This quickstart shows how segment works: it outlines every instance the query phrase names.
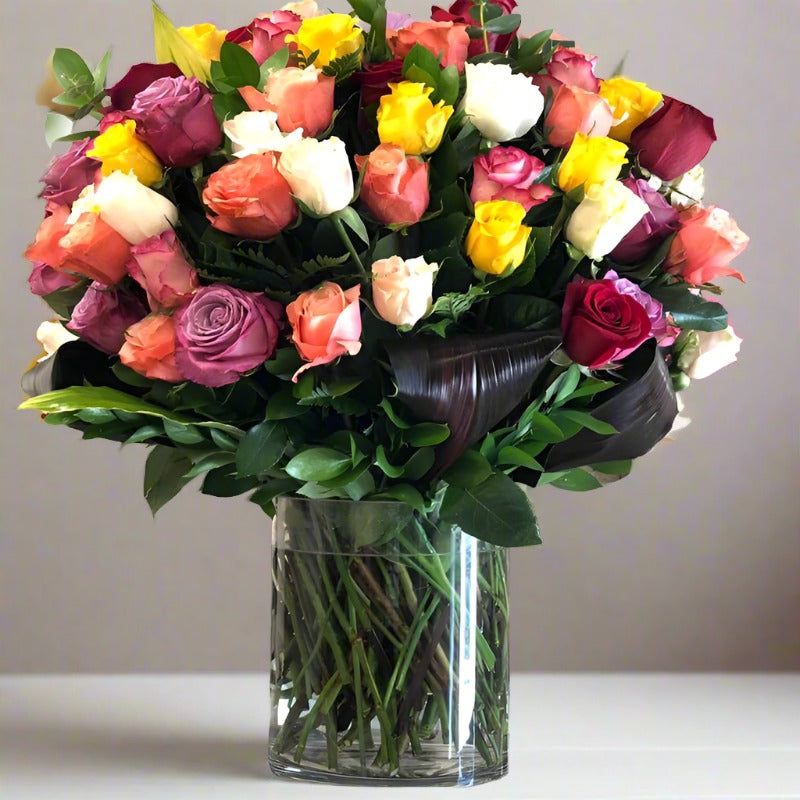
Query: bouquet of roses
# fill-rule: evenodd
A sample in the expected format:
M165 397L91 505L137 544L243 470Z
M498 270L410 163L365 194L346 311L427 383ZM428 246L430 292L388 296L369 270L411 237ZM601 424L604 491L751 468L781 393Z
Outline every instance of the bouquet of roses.
M94 438L149 445L144 492L154 512L196 477L204 493L217 496L248 495L270 515L281 496L399 501L498 545L537 543L536 519L520 484L588 491L619 477L671 430L678 412L677 391L735 359L739 343L716 296L720 277L742 277L730 264L749 241L726 211L703 203L703 160L716 137L712 120L698 109L625 76L597 77L595 58L548 31L524 37L514 0L459 0L422 23L386 11L385 0L351 0L354 14L321 13L313 0L303 0L228 32L207 23L179 28L154 6L156 62L136 64L115 84L106 88L108 54L94 70L70 49L53 54L47 141L69 143L44 174L45 218L25 257L34 264L29 285L58 315L39 330L45 354L25 376L26 407Z

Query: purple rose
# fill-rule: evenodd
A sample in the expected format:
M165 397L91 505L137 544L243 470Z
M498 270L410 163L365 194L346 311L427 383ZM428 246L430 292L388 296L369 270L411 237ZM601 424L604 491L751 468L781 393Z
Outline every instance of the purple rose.
M279 334L279 322L282 312L281 305L258 293L250 293L221 284L217 284L200 289L190 303L176 312L176 361L181 373L188 379L203 386L216 387L232 384L242 375L261 365L274 354Z
M115 110L120 111L126 111L131 108L137 94L144 90L157 80L166 77L180 77L183 72L173 63L160 64L140 63L131 67L127 74L116 84L108 89L107 93Z
M631 264L639 262L657 248L667 237L679 229L678 212L666 200L644 180L628 177L621 182L648 204L649 211L623 239L611 254L611 258L621 264Z
M159 79L137 95L127 116L136 121L138 134L152 149L165 165L175 167L191 167L222 144L222 131L213 109L211 92L196 79L182 76L175 78L169 77Z
M628 279L622 278L614 271L610 270L602 278L607 281L612 281L618 293L632 297L644 308L651 322L651 333L661 344L667 345L662 341L672 335L674 329L669 324L664 312L662 304L636 284Z
M45 185L39 197L52 201L59 205L70 205L76 200L83 189L94 182L96 172L101 166L100 162L87 156L86 152L94 145L92 139L88 138L73 142L68 151L52 160L46 172L40 180Z
M42 297L50 294L54 292L74 286L81 279L74 275L56 270L50 266L42 262L37 262L34 266L28 279L30 289L33 294Z
M694 107L668 96L664 96L662 106L650 117L633 130L630 144L631 150L637 153L640 165L663 180L671 181L693 168L704 159L716 138L713 120Z
M129 327L143 319L149 311L144 302L138 297L121 289L109 288L97 282L93 282L82 299L74 308L71 319L66 327L81 338L99 350L112 355L117 354L125 341L125 332Z

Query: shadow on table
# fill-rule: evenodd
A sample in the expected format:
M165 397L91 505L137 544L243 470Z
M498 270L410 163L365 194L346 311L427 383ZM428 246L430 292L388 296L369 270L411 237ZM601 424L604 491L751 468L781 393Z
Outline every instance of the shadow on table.
M50 770L56 770L61 763L70 770L89 769L94 772L118 775L130 773L180 777L218 777L267 780L274 780L267 767L267 742L263 739L238 739L233 735L227 737L216 733L135 729L111 731L100 726L55 724L50 721L40 724L26 723L15 725L12 732L3 738L3 760L22 766L25 762L47 764Z

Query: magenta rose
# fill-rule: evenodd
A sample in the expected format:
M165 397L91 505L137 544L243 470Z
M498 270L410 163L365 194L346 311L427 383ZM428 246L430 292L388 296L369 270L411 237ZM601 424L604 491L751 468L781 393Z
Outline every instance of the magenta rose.
M150 238L131 248L131 258L127 266L128 274L145 289L152 309L174 308L187 302L199 287L199 282L197 272L187 259L184 250L172 229Z
M259 64L263 64L267 59L286 46L286 37L290 34L296 34L302 23L302 17L292 12L284 10L279 10L255 19L248 26L234 30L228 33L225 40L242 46L249 50ZM292 44L289 49L293 50L297 47Z
M668 203L664 197L651 187L646 180L636 179L631 176L621 182L648 204L649 211L623 239L610 255L613 260L621 264L633 264L642 260L659 246L667 237L679 229L678 212Z
M176 312L176 363L187 379L204 386L217 387L234 383L244 374L258 367L272 356L277 345L282 308L279 304L258 293L246 292L220 283L200 289L190 303Z
M474 175L471 196L473 202L504 200L517 202L525 207L526 212L549 199L553 194L553 189L547 185L534 183L545 168L544 162L516 147L503 147L499 146L476 158L473 165Z
M74 333L97 349L109 354L114 355L118 353L125 341L125 331L148 314L148 309L139 297L122 289L110 288L97 282L93 282L73 311L71 319L66 327Z
M403 59L398 58L384 62L366 63L360 72L356 73L355 77L361 87L362 105L367 106L378 102L382 96L389 93L388 84L402 81L403 77L402 71L403 65Z
M52 267L42 262L38 262L34 266L28 279L30 289L33 294L42 297L46 296L54 292L71 287L80 281L79 277L71 274L53 269Z
M635 283L625 278L620 278L616 271L610 270L605 274L604 279L612 281L618 292L633 297L645 310L651 322L651 332L661 346L671 345L680 330L670 324L664 312L663 305Z
M457 0L447 9L436 6L432 7L431 20L438 22L451 22L473 26L477 24L470 10L475 7L473 0ZM490 51L497 52L505 52L513 40L515 34L505 34L501 35L490 33L488 38ZM468 53L469 57L485 54L485 42L482 38L471 39ZM490 0L491 4L500 8L504 15L511 14L517 6L516 0Z
M107 93L114 110L125 111L131 108L137 94L144 90L157 80L166 77L176 78L182 76L181 70L173 63L158 64L140 63L131 67L127 74L117 83L108 89Z
M637 154L640 165L663 180L671 181L693 168L705 158L716 138L713 120L694 107L665 95L662 106L650 117L635 128L631 136L630 149Z
M196 79L182 76L177 78L161 78L137 95L128 115L136 121L136 132L152 149L165 165L175 167L191 167L222 144L222 131L213 109L211 92Z
M59 205L71 205L77 198L83 189L94 182L95 174L102 163L87 156L86 152L94 145L92 139L88 138L72 143L67 152L53 159L40 181L45 185L39 197L55 202Z
M550 61L545 65L545 73L533 76L533 81L546 96L548 87L555 93L561 85L573 86L596 94L600 87L600 82L594 71L598 61L596 56L587 55L577 48L558 47L553 54Z
M620 291L613 280L586 280L580 279L568 284L562 315L561 324L565 350L576 363L595 369L620 361L633 352L652 335L652 323L647 311L636 297Z

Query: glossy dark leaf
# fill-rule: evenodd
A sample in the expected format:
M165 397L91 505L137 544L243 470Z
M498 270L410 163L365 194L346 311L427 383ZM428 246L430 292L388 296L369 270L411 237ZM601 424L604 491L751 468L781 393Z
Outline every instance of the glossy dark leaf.
M451 435L439 449L437 461L439 469L445 469L454 463L468 447L479 440L526 399L542 370L561 341L559 332L520 332L478 336L463 336L445 340L428 337L405 338L387 344L391 364L398 387L398 396L419 420L448 424Z

